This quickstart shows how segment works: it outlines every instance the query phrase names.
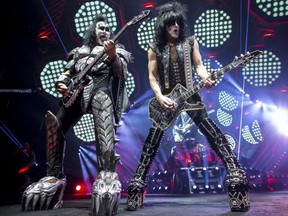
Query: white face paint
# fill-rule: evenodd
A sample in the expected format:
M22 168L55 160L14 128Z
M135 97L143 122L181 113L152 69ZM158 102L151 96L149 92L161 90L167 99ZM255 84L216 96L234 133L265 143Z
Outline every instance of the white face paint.
M102 21L98 22L97 21L95 28L96 40L99 45L103 45L103 42L109 39L110 39L111 33L110 34L110 29L109 25L105 22Z
M180 27L179 26L176 20L175 23L171 25L166 26L166 30L168 34L167 33L168 42L175 42L175 40L177 40L179 36Z

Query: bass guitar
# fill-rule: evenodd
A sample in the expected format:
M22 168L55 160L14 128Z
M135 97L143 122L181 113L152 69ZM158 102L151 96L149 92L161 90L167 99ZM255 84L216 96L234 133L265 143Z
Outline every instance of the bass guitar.
M174 121L179 115L182 111L189 110L195 110L204 108L199 104L191 104L186 101L187 99L197 92L203 87L204 87L202 82L195 85L191 89L187 89L180 84L177 84L170 93L167 95L165 95L177 103L176 108L174 112L169 112L164 108L163 108L155 97L149 100L148 107L148 113L149 119L153 121L156 126L165 131ZM206 79L210 78L214 80L222 76L227 72L237 67L243 67L263 53L261 50L256 50L250 53L248 52L244 55L240 55L240 57L235 57L232 63L229 64L223 68L217 72L209 74L211 75Z
M77 74L71 78L67 84L68 90L68 95L63 96L62 100L63 106L67 108L71 106L75 101L84 88L88 83L89 81L86 77L87 73L89 72L91 68L101 60L105 53L104 48L92 61L91 63L87 65L84 69ZM112 40L116 43L118 39L128 28L129 27L138 23L144 19L150 14L150 10L144 10L137 16L136 16L122 27L120 31L114 36Z

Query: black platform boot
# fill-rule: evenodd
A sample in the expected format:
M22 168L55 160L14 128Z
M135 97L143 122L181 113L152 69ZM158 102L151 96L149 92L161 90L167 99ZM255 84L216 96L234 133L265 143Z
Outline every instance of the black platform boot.
M144 192L147 185L147 178L149 170L150 167L156 155L160 145L162 139L164 134L164 131L159 129L159 128L152 126L150 129L148 136L143 146L141 156L136 172L129 185L128 190L127 205L128 206L124 209L128 211L134 211L138 209L136 208L143 208L144 196Z
M233 213L234 211L243 212L248 211L250 206L249 193L250 187L247 180L245 171L240 164L232 150L231 146L228 141L224 134L216 125L211 119L207 118L198 125L200 131L204 134L208 141L211 147L217 155L221 160L226 169L227 173L227 179L226 184L228 188L228 199L231 210Z
M147 184L142 184L135 182L131 182L129 185L128 189L127 206L125 210L130 211L134 211L138 209L136 208L143 208L144 198L144 193L146 185Z
M249 195L248 190L250 190L250 188L247 184L235 183L237 184L232 184L228 185L228 197L229 205L231 209L232 212L244 212L249 211L250 205Z

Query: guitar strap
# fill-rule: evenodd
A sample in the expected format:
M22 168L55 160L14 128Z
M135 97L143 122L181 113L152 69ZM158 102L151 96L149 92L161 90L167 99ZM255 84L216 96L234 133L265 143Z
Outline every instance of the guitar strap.
M193 87L192 69L191 60L191 46L190 46L188 38L187 38L184 43L183 45L184 53L184 67L186 82L186 86L188 89L192 89Z
M170 49L171 49L169 45L167 46L166 47L164 53L164 63L163 61L164 65L164 83L165 89L169 89L170 88L169 83L169 63L170 59L171 58L167 57L170 53ZM166 52L166 56L165 58L165 54Z

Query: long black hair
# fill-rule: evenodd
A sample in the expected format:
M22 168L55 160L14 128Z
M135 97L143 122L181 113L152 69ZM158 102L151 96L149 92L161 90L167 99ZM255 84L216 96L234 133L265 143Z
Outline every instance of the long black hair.
M187 35L187 27L186 23L187 19L186 15L187 9L186 5L183 5L176 1L172 1L172 2L167 3L158 7L157 10L157 19L155 25L155 41L156 45L160 51L163 49L167 42L166 39L167 35L166 34L166 26L169 25L174 24L176 20L180 28L179 36L178 40L183 41Z

